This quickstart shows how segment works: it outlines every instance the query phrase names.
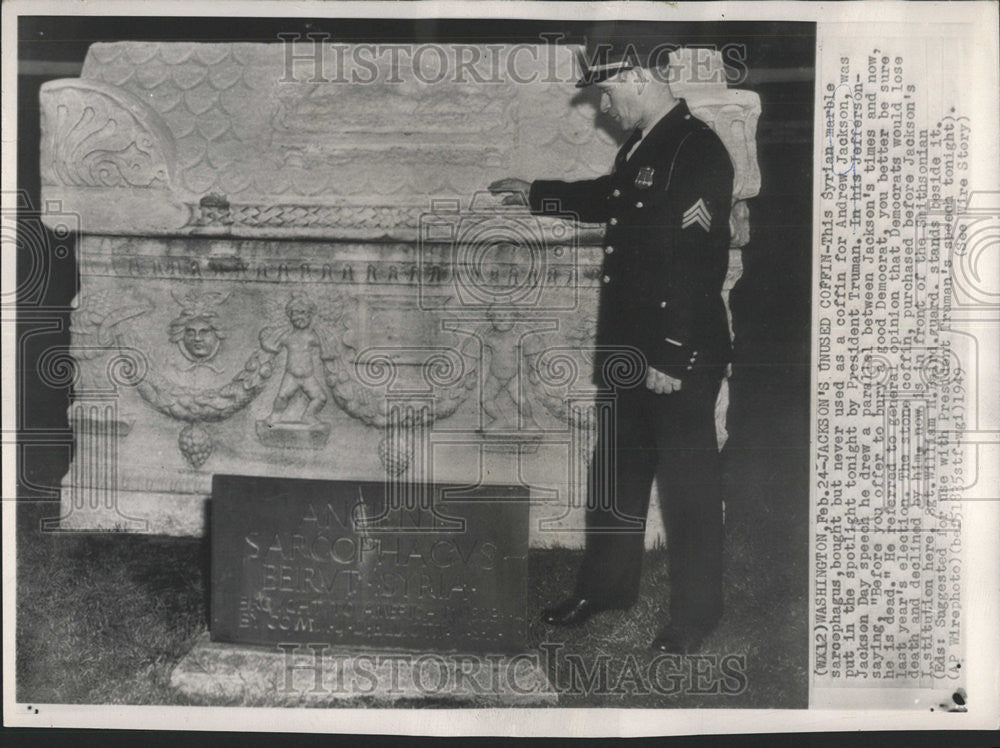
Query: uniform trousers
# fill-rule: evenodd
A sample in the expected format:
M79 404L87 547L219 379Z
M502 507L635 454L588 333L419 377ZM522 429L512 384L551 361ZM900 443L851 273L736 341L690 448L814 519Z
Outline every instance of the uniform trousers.
M685 377L681 390L668 394L655 394L641 383L634 387L616 389L599 431L588 477L585 555L577 577L576 595L608 606L627 607L637 601L644 548L644 533L654 475L666 532L670 577L670 619L673 626L707 629L715 625L722 613L722 581L723 519L720 457L717 446L714 413L723 370L707 366Z

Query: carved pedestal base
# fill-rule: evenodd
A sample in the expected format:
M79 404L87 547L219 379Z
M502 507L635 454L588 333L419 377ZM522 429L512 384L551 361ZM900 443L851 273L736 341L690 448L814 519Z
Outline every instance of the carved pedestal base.
M310 449L320 449L327 444L330 434L330 428L328 424L285 423L266 420L256 420L256 434L261 443L268 447Z
M479 431L478 433L483 441L483 449L487 452L533 454L537 452L542 438L541 434L535 434L513 431Z

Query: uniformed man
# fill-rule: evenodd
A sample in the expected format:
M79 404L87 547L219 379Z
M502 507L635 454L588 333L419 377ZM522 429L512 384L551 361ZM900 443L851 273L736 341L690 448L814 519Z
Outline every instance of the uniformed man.
M611 44L600 64L587 65L577 87L595 85L601 92L601 110L631 134L618 153L611 174L596 179L571 182L506 178L489 185L493 193L505 193L504 204L526 200L535 214L554 206L577 215L580 221L605 223L597 336L597 384L615 390L613 433L600 432L590 471L585 554L572 596L542 613L545 623L576 627L603 610L628 608L637 600L643 555L645 523L654 475L664 515L670 571L669 619L652 642L656 650L680 654L696 651L722 615L723 510L714 411L720 383L732 351L721 291L728 264L733 167L723 143L709 127L691 114L684 100L674 98L664 75L654 75L632 45ZM613 381L603 371L609 352L616 349L640 352L646 374L635 386Z

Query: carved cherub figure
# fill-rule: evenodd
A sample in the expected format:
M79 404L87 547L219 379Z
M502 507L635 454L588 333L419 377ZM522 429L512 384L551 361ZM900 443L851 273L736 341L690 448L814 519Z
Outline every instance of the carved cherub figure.
M519 391L519 372L521 348L521 338L514 330L517 319L516 312L491 306L486 313L489 324L481 326L477 331L482 344L483 356L483 365L486 375L482 390L481 407L488 419L486 430L515 431L521 426L536 427L531 408L524 392Z
M316 305L308 296L295 292L285 306L285 311L289 324L266 328L259 334L262 349L275 354L284 350L286 354L285 371L268 420L275 423L318 423L317 415L327 402L327 394L318 374L321 370L315 359L331 357L326 350L323 338L313 328L313 319L316 312ZM287 412L293 398L300 393L307 401L299 419L288 419Z

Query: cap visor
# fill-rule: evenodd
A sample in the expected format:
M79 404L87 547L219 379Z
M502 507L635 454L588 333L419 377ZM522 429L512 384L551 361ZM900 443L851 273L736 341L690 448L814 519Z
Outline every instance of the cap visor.
M632 69L634 65L628 62L623 62L602 67L604 69L591 69L581 78L575 84L577 88L583 88L606 80L614 76L623 71Z

